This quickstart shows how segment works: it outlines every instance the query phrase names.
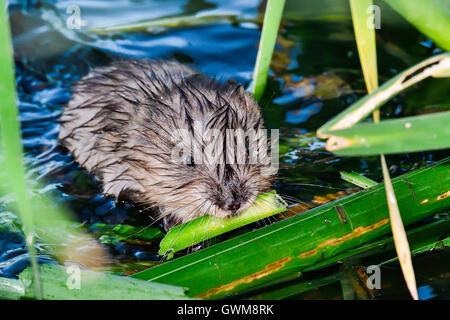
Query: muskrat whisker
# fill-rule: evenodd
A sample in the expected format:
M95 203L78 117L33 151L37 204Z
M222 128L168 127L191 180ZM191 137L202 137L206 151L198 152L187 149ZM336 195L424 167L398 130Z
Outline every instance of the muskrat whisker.
M149 224L143 227L142 228L142 229L123 238L125 238L126 239L131 237L137 234L142 233L145 229L149 228L157 222L159 220L155 220L153 221Z
M309 186L323 188L331 189L336 190L343 191L346 189L340 188L339 188L327 186L316 184L299 183L290 183L290 185L301 186Z
M206 200L205 200L192 211L191 211L190 215L191 215L201 209L201 207L208 201ZM184 229L184 227L183 227L178 231L178 235L177 236L172 243L172 245L177 241L179 237L182 233Z

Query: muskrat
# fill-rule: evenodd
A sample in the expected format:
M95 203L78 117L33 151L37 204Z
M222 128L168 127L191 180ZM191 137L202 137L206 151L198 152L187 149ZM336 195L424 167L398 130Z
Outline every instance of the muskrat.
M78 164L97 176L103 184L103 193L118 198L123 196L134 202L159 209L159 217L164 217L165 229L206 214L222 217L234 216L250 206L258 194L270 190L274 174L266 147L245 137L244 161L211 161L212 157L204 157L199 162L196 154L173 151L180 145L187 150L205 150L206 139L195 132L195 126L202 130L219 133L211 139L217 159L236 159L230 144L237 139L226 135L227 129L254 130L263 129L263 120L258 105L242 86L230 81L223 83L201 74L197 70L174 61L119 60L108 66L94 68L74 86L73 94L60 119L61 128L59 138L61 142L72 154ZM252 156L249 145L261 161L248 161ZM191 139L186 139L187 134L191 134ZM174 162L174 153L179 159Z

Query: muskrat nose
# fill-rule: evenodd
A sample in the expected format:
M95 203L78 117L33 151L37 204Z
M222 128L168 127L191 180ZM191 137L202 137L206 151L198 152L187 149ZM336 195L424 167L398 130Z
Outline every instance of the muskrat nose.
M232 212L233 213L234 213L240 208L241 204L241 203L237 201L234 201L229 204L228 203L227 210Z

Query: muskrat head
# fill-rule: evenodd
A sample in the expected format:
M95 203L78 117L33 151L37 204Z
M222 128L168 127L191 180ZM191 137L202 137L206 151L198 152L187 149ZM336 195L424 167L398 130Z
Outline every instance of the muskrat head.
M259 194L270 190L271 182L276 169L272 160L272 146L275 141L268 138L267 130L263 129L263 123L258 106L244 91L242 87L230 84L220 85L211 80L187 80L170 95L172 101L165 101L166 108L157 108L161 111L156 115L161 118L156 129L154 121L148 123L152 124L151 137L146 141L158 147L158 155L152 157L152 164L148 165L152 179L147 193L153 202L159 203L162 217L168 215L178 223L185 222L206 214L223 218L239 214L251 205ZM170 103L178 104L175 109Z

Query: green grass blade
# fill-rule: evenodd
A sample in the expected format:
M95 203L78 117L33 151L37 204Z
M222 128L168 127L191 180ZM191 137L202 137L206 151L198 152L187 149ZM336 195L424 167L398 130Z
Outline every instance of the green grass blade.
M412 242L411 251L413 255L414 255L435 250L437 249L450 247L449 227L448 219L446 219L447 224L446 233L437 233L439 230L436 232L434 241L430 241L427 239L426 241L422 241L421 245L415 245ZM398 261L398 257L394 257L394 258L383 261L380 265L384 265L390 263L394 261ZM440 222L446 222L445 221L438 221ZM436 224L435 227L439 227ZM408 233L408 239L409 237L409 231Z
M437 241L427 244L419 248L412 250L413 255L414 254L417 254L430 251L441 248L449 248L450 246L450 237L445 237L447 238L437 240ZM393 258L396 259L398 258Z
M184 288L162 284L149 282L131 278L111 275L103 273L88 271L72 267L71 269L52 264L45 264L40 266L43 299L54 300L74 300L76 299L87 300L172 300L189 299ZM17 299L21 298L30 299L36 299L34 291L30 290L33 279L32 272L28 267L19 276L19 280L11 279L5 279L0 278L0 296L9 299Z
M177 16L154 19L133 23L100 27L93 28L89 29L89 32L102 35L105 34L120 32L140 32L144 31L148 32L154 29L158 30L162 28L182 28L195 27L214 24L225 24L236 23L238 20L237 16L233 15L222 15L191 15ZM240 19L239 22L244 22L249 21Z
M349 173L351 172L340 171L340 174L342 179L362 188L366 189L374 186L378 184L377 182L370 179L360 174L353 172Z
M369 15L367 11L373 4L373 0L350 0L350 6L352 15L354 30L360 60L366 86L369 93L377 89L378 87L378 81L377 60L375 36L375 29L368 27L367 22Z
M304 272L320 269L332 265L336 264L336 261L352 260L356 260L378 254L393 251L395 252L395 247L393 237L389 237L367 243L359 247L349 250L330 259L322 261L309 267L305 268ZM440 220L428 223L425 225L409 230L407 234L411 247L413 253L429 245L436 242L449 234L450 222L450 218L444 218ZM396 258L388 260L390 261Z
M112 225L100 223L95 223L87 226L92 232L100 236L99 241L104 244L114 244L116 245L123 241L127 242L135 240L156 241L159 239L163 238L164 234L162 231L157 228L145 226L144 227L140 227L122 224Z
M39 273L34 242L33 217L31 204L27 194L27 189L25 181L25 172L23 162L23 152L22 148L20 126L18 120L18 109L16 103L17 96L16 95L14 65L13 61L9 22L7 14L7 9L5 1L0 0L0 65L2 69L0 73L0 97L1 101L0 110L0 136L5 165L9 180L16 196L20 216L23 226L27 246L30 256L30 260L34 271L36 296L40 297Z
M254 70L252 83L249 88L249 92L252 93L256 100L260 99L266 86L268 73L276 41L284 7L285 0L267 0L263 26L256 62Z
M450 38L448 35L450 28L450 0L384 0L389 5L419 30L435 42L439 46L446 50L450 50Z
M278 196L274 190L259 196L253 205L235 217L223 219L211 216L204 216L180 225L170 229L165 238L161 241L159 255L167 255L168 259L172 258L173 253L183 249L232 230L248 224L284 211L288 204Z
M317 135L322 138L327 138L332 135L333 131L348 128L354 125L367 117L390 99L411 86L431 76L442 76L444 72L450 70L450 52L431 57L400 73L396 76L385 83L372 93L362 98L325 124L317 130Z
M378 88L378 76L377 59L375 35L375 21L371 21L371 26L368 21L368 16L373 6L373 0L350 0L350 6L355 38L358 50L358 53L368 94L374 91ZM380 116L379 111L375 110L372 115L375 122L379 122Z
M41 242L45 244L49 251L54 254L59 261L63 264L66 260L91 268L99 268L103 267L109 263L109 256L105 249L91 236L85 233L79 222L72 218L65 212L53 203L52 199L41 196L39 197L33 197L31 200L33 211L35 233Z
M435 113L390 120L385 120L376 124L364 123L356 125L350 128L333 131L333 136L328 139L327 144L327 149L338 155L345 156L360 156L382 154L380 153L388 154L423 151L450 148L450 112Z

